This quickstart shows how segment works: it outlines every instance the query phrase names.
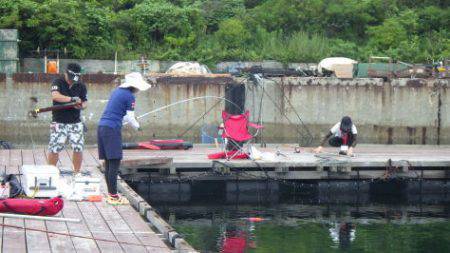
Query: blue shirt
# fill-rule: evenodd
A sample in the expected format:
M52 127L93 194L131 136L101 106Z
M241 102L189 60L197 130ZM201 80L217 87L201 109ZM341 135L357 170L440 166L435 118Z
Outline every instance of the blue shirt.
M113 128L121 128L122 126L123 117L126 115L126 111L133 111L135 103L135 97L131 90L124 88L116 88L112 93L110 97L107 105L100 120L99 126L107 126Z

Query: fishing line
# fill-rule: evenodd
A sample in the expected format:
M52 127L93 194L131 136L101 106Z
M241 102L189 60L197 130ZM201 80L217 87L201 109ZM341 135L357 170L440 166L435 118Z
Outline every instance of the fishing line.
M178 135L178 137L182 137L188 132L203 118L212 111L215 107L221 103L221 101L219 100L212 106L193 123L186 129L182 133ZM210 137L209 135L208 137Z
M261 81L260 83L260 77L255 77L250 75L246 77L254 83L253 87L257 88L259 85L262 89L262 92L260 98L259 105L259 109L257 121L259 125L263 126L263 119L262 115L263 109L263 102L265 87ZM263 131L261 128L261 132L259 135L259 141L262 147L266 147L263 138ZM250 86L245 86L249 89L248 90L252 91L253 95L255 94L255 89L250 89ZM255 138L258 133L259 129L258 129L255 135ZM248 92L246 92L246 100L247 102L247 98ZM253 106L254 106L256 102L254 100L253 102Z
M163 110L180 104L185 103L192 101L203 99L207 99L211 98L215 99L219 99L230 103L234 106L235 106L241 110L243 109L232 101L225 98L226 97L212 96L199 96L201 97L196 97L178 101L155 109L151 111L145 113L137 117L137 119L140 119L149 115ZM129 122L125 123L123 124L125 125L129 124L127 123Z
M283 108L281 108L267 92L264 88L264 86L262 82L262 79L266 79L266 80L270 81L271 84L276 87L282 91L282 89L281 85L277 85L276 86L277 82L265 76L260 74L256 74L253 78L249 78L255 83L259 85L258 86L262 87L262 96L266 95L269 99L279 111L286 120L291 124L293 124L293 123L286 113L283 113ZM306 134L302 132L298 129L296 127L296 132L298 133L300 138L305 138L305 146L309 145L311 142L313 138L313 136L309 130L309 129L303 121L293 105L292 104L290 100L283 92L283 98L284 100L285 98L288 103L290 108L292 109L299 121L300 122L296 125L301 125L301 126L306 132ZM300 143L300 139L299 140L299 145Z
M10 225L4 224L0 224L0 226L5 227L18 229L22 229L26 231L32 231L41 232L45 233L71 237L85 239L104 242L115 243L134 246L150 247L155 248L167 249L169 247L164 247L156 245L148 245L146 244L129 242L116 240L112 240L99 238L87 236L76 235L69 233L59 232L55 232L42 229L31 228L27 228L20 226ZM177 251L188 251L190 250L177 249ZM133 234L137 234L135 233L130 233Z

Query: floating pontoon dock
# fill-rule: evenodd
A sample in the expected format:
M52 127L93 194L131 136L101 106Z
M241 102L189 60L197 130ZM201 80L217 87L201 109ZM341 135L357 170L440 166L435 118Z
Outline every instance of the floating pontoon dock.
M174 230L169 233L153 230L134 208L130 205L114 207L103 202L79 202L65 201L63 211L56 216L60 217L81 219L82 223L74 223L54 221L44 221L7 218L0 218L0 252L90 252L174 252L195 252L181 237L174 238ZM22 164L47 164L45 148L30 150L22 150L18 149L8 150L0 150L0 170L10 174L20 174L20 168ZM98 168L99 161L92 155L93 151L85 150L83 158L83 171L88 171L94 176L103 177ZM63 151L60 155L60 162L59 167L70 170L71 166L70 153ZM177 247L170 247L165 239L169 234ZM134 192L128 188L124 194L133 201ZM106 186L103 181L101 188L102 192L106 193ZM119 182L123 191L123 182ZM142 215L150 216L146 213Z
M300 153L294 153L294 145L286 144L270 145L266 148L260 148L258 143L254 145L261 151L275 153L275 161L256 160L208 160L207 154L221 151L212 145L196 145L190 150L170 150L162 151L140 150L126 150L121 172L124 178L132 180L145 178L179 180L266 180L270 178L277 180L360 180L392 177L414 179L433 179L448 180L450 176L450 146L380 145L358 145L355 151L355 157L339 156L335 148L326 148L324 153L318 154L312 153L312 148L302 148ZM76 202L66 201L61 217L82 219L82 223L73 223L1 218L0 243L3 252L173 252L189 252L194 251L169 225L156 214L152 207L139 196L123 181L119 179L119 188L130 201L132 206L121 206L113 207L104 203ZM8 173L20 174L20 167L24 164L46 164L46 152L44 148L29 150L0 150L0 168ZM84 150L83 170L88 171L93 175L103 178L100 172L101 165L95 149ZM60 154L60 168L71 169L70 152L65 151ZM146 217L155 230L151 229L142 216ZM106 192L104 183L101 191Z
M255 180L268 178L286 180L318 180L343 179L360 180L393 177L415 179L448 179L450 175L450 146L412 145L358 145L355 151L355 157L337 155L337 148L325 148L323 153L317 154L313 153L311 148L302 148L300 153L293 152L295 145L285 144L272 144L262 149L258 143L254 145L262 152L270 152L276 156L274 160L211 160L207 158L207 154L218 152L221 150L211 145L196 145L190 150L168 150L164 151L138 150L127 150L121 171L124 177L131 180L138 180L150 176L154 179L162 178L169 179L182 179L189 178L193 180L236 180L237 175L242 180Z

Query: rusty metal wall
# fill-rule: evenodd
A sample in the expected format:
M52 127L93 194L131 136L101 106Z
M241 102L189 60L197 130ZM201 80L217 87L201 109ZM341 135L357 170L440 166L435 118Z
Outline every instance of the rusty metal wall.
M39 73L15 73L12 78L14 82L19 83L49 83L56 78L61 76L57 74ZM93 83L100 84L107 83L111 83L115 80L124 77L120 75L106 74L85 74L81 76L81 80L86 83Z
M345 114L351 116L358 128L360 141L367 143L400 144L450 144L450 112L449 79L394 79L386 82L381 79L367 79L305 78L274 78L270 80L265 80L262 85L256 86L250 82L246 83L249 89L246 107L253 111L253 120L258 120L262 87L266 94L263 100L263 123L266 127L264 137L269 142L297 142L300 119L307 125L314 138L313 143L317 144L335 123L339 121Z
M319 142L323 135L344 115L351 115L358 127L360 142L371 143L415 144L450 144L450 97L448 80L400 79L385 82L381 79L348 79L344 80L333 78L279 78L263 81L266 94L261 102L261 87L242 79L186 77L158 77L151 81L157 82L152 89L137 94L136 114L141 115L147 112L184 99L202 96L224 96L227 81L246 84L246 107L251 111L253 120L260 118L259 104L263 103L261 116L265 129L262 136L266 142L296 142L298 125L297 112L314 136L314 143ZM44 107L50 105L50 82L40 82L50 77L34 76L36 82L19 82L19 74L12 84L0 83L0 139L20 143L30 144L32 138L36 143L45 144L48 140L48 127L51 120L51 114L41 114L38 119L32 120L27 118L27 111L31 109L31 96L38 100L37 106ZM202 124L218 124L221 120L220 114L225 104L221 101L210 99L200 99L193 102L181 104L148 116L140 120L144 131L137 133L126 127L123 131L125 141L138 141L153 138L176 138L187 129L191 128L182 138L199 142ZM101 81L114 80L115 76L107 77L89 77L91 81L87 83L89 100L89 106L82 114L88 126L87 143L95 144L96 126L106 104L110 93L117 86L112 82L102 83ZM205 117L200 116L215 106Z
M48 140L48 128L51 121L51 113L43 113L36 119L29 119L26 112L35 107L45 107L51 105L50 90L50 82L43 82L43 80L49 80L54 76L44 75L16 74L12 84L0 84L0 124L0 139L16 143L31 144L31 139L40 144L45 144ZM123 134L125 141L134 141L152 138L176 138L192 124L192 129L182 137L191 140L200 140L200 129L203 124L210 123L218 123L220 119L220 114L225 102L215 99L199 99L188 103L181 104L148 116L140 120L143 130L142 132L136 132L125 126ZM230 78L226 79L222 78L206 78L207 82L197 77L180 77L175 79L173 83L168 84L166 78L156 78L156 84L149 91L137 93L136 114L141 115L147 112L187 98L206 96L224 96L224 88L227 81L234 81ZM81 113L88 127L87 143L93 144L96 140L96 127L111 92L118 85L114 82L102 82L105 81L114 80L117 76L107 75L101 77L90 75L87 83L88 95L88 108ZM209 114L199 119L199 117L213 106L215 106ZM37 104L33 104L32 100L38 100ZM26 81L17 82L25 79Z

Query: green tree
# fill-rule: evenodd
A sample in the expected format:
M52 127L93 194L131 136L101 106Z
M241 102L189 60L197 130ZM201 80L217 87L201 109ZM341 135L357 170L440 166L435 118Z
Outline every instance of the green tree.
M113 58L114 51L118 51L121 59L134 59L143 54L155 59L198 60L212 63L223 60L259 60L270 59L282 61L317 61L326 56L345 56L361 60L372 54L391 56L406 61L431 61L449 57L450 15L448 1L413 0L301 0L97 0L78 1L74 0L0 0L0 28L15 28L19 30L21 57L30 56L35 48L68 50L69 57Z

